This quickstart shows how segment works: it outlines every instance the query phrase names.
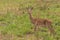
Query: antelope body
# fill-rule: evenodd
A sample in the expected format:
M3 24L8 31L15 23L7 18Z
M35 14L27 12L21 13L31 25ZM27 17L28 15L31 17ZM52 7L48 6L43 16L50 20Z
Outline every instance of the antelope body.
M34 26L34 31L35 31L40 27L45 27L49 29L50 33L54 33L54 30L52 26L52 21L51 21L48 19L34 18L32 16L32 8L28 8L28 13L32 24L34 24L35 28Z

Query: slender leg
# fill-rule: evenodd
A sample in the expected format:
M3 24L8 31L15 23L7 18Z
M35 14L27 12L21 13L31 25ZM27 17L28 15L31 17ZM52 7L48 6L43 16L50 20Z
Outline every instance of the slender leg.
M39 26L35 26L34 30L35 34L34 32L36 39L37 40L39 40L39 36L38 32L39 34L38 27Z
M39 32L40 30L40 26L39 25L37 29L38 29Z
M49 27L48 25L49 32L50 30L50 35L56 36L54 35L56 34L54 29L52 25L50 25Z
M38 31L38 26L36 25L35 24L34 31Z

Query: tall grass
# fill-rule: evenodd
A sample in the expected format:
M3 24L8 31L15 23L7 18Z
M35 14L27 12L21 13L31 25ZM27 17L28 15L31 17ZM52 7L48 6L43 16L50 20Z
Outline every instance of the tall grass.
M9 1L8 0L3 0L0 2L0 32L5 35L5 34L9 34L11 33L17 36L24 36L25 34L27 34L27 33L33 33L33 30L31 28L33 28L35 26L31 24L28 13L26 9L27 7L35 7L33 8L33 12L32 15L33 15L33 17L39 17L39 18L47 18L47 19L51 19L53 23L52 25L53 25L54 28L56 32L56 37L60 37L60 14L59 14L60 13L59 10L60 10L60 4L58 2L60 2L60 1L58 1L57 2L55 1L55 2L50 2L48 3L49 5L46 5L47 4L46 1L42 1L42 4L40 4L40 2L37 1L37 0L9 0ZM54 40L55 38L52 37L53 37L48 35L48 32L45 33L45 32L40 32L40 31L38 32L39 34L38 34L39 36L43 36L43 37L45 40ZM23 13L20 15L21 12ZM18 15L16 15L17 13ZM43 31L44 29L42 29ZM3 14L2 14L3 11ZM5 10L5 9L7 9ZM20 11L22 11L20 12ZM18 13L19 13L19 14ZM43 35L44 34L44 35ZM47 35L47 36L46 35Z

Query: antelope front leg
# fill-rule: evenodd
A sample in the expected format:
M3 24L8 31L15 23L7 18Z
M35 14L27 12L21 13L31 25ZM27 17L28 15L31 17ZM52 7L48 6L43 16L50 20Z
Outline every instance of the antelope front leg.
M37 26L35 24L34 31L37 31Z
M40 30L40 26L36 25L35 24L34 31L39 31Z

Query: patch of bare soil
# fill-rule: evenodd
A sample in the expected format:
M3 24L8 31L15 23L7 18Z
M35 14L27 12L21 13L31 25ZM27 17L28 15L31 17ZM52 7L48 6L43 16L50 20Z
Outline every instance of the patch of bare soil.
M17 37L16 35L12 34L1 34L0 32L0 40L23 40L25 38L21 37Z
M38 37L34 35L36 34L28 34L24 37L25 39L26 40L43 40L43 37Z
M14 35L10 34L4 34L6 35L0 34L0 40L14 40L14 38L16 38Z

